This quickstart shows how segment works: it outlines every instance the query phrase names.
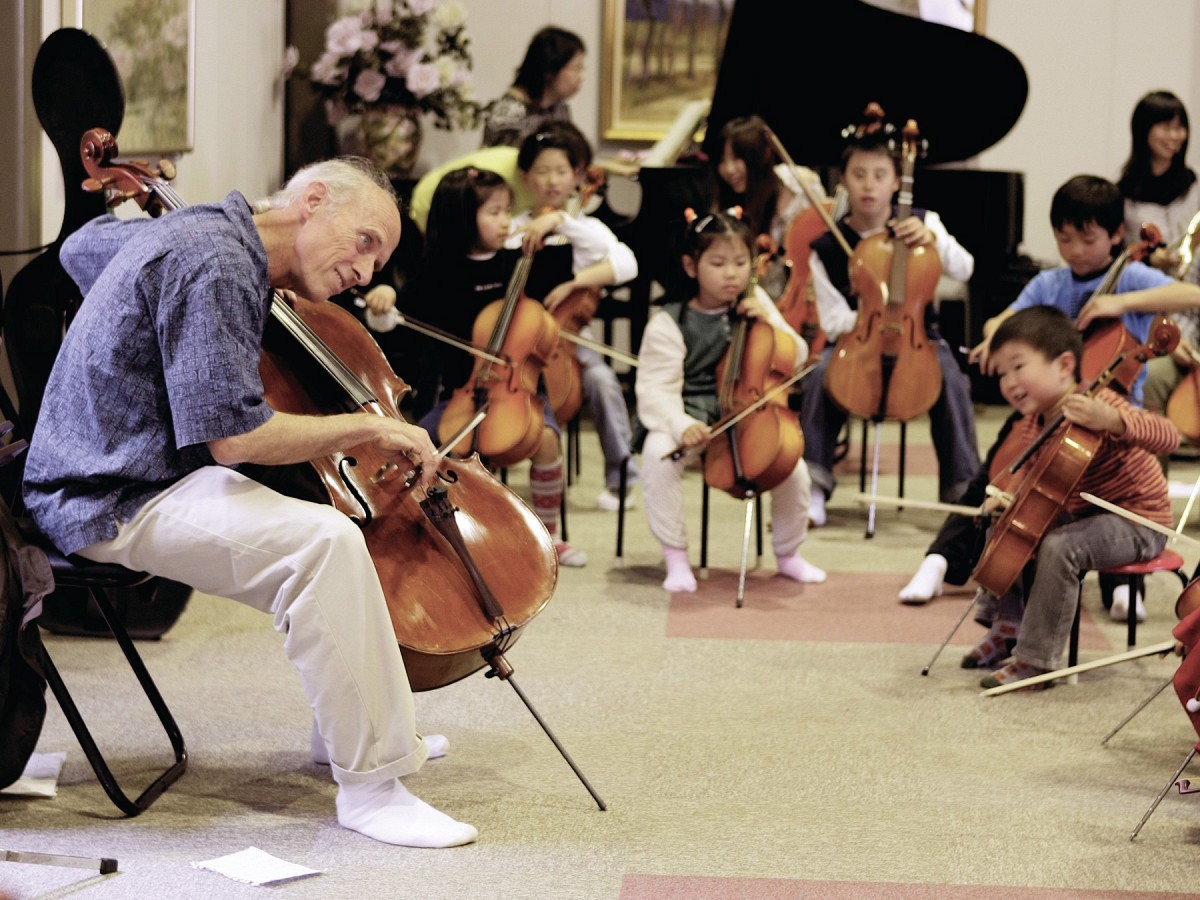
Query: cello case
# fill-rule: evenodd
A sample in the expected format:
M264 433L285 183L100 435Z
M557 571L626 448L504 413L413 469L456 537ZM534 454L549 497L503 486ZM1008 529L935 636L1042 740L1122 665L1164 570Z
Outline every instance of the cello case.
M64 240L85 223L107 211L104 195L81 190L86 174L80 152L81 137L90 128L103 127L116 134L124 117L124 94L119 75L105 48L88 32L71 28L55 31L43 42L32 68L32 93L36 112L61 161L65 190L64 220L56 241L14 275L3 303L3 335L17 396L17 429L22 436L31 437L49 375L66 329L82 302L79 289L61 266L58 254ZM113 603L123 615L127 630L133 638L158 638L170 628L181 614L192 591L188 586L155 577L135 587L112 590ZM108 637L112 635L86 590L59 588L46 598L40 624L59 634ZM6 466L4 493L17 510L23 463Z

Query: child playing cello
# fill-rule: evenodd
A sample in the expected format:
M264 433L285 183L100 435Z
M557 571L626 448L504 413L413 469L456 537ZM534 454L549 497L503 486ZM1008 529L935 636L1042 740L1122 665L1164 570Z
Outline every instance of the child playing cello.
M1004 399L1024 417L1013 425L1013 439L1028 447L1048 421L1061 411L1065 421L1097 434L1101 440L1059 515L1038 544L1032 584L1024 596L1020 577L1002 597L980 590L976 619L991 627L965 660L964 667L989 668L1002 664L1013 638L1012 660L981 680L984 689L1015 682L1057 669L1074 616L1080 573L1154 558L1165 546L1166 536L1115 514L1101 511L1079 496L1086 491L1165 527L1173 521L1166 482L1155 456L1173 450L1179 441L1173 425L1165 417L1139 409L1112 389L1080 393L1078 379L1083 350L1081 333L1066 315L1054 307L1036 306L1012 314L994 332L988 350ZM1052 436L1036 453L1054 452L1059 444ZM1003 498L989 497L984 510L996 509L1004 504ZM1027 471L1035 468L1041 455L1030 458ZM1052 682L1040 682L1029 689L1049 687Z
M447 172L436 188L430 208L425 249L425 265L408 294L407 313L470 344L474 322L485 307L503 297L522 250L505 248L512 224L512 190L503 177L489 170L466 167ZM538 390L536 401L545 405L542 437L531 458L530 481L531 505L555 541L556 552L561 566L580 567L587 563L586 552L561 540L558 535L563 486L563 466L558 427L543 391ZM438 445L445 412L456 390L471 380L474 359L455 346L439 343L431 361L437 370L441 392L435 405L419 421ZM392 290L377 288L367 295L368 323L378 329L378 320L386 321L397 298ZM541 271L536 264L524 293L542 297L547 287L567 280L570 264L566 268Z
M807 356L807 347L757 285L749 294L755 240L748 226L730 214L718 212L689 223L683 246L682 267L696 290L690 298L668 302L650 317L642 340L635 386L639 421L646 430L642 468L642 486L651 531L662 544L667 573L662 587L671 592L696 590L697 584L688 560L682 477L685 461L670 458L675 447L702 448L710 441L710 426L719 419L716 371L730 341L729 311L763 320L793 336L799 350L798 367ZM771 491L772 542L780 574L799 582L824 582L827 573L803 560L798 551L807 534L807 510L811 485L806 465L801 457L790 475Z

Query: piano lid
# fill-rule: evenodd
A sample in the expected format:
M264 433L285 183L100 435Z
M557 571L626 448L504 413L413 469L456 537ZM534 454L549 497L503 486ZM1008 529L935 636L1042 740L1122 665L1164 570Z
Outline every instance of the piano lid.
M727 120L756 113L768 123L797 163L813 166L839 166L842 148L841 129L860 120L868 101L878 101L896 127L913 118L928 146L925 164L965 160L994 145L1012 129L1021 114L1028 94L1028 82L1022 63L1004 47L980 35L882 9L858 0L834 0L804 5L803 22L798 28L782 21L777 0L736 0L717 80L703 150L711 158L720 157L720 131ZM955 95L966 92L971 98L965 102Z

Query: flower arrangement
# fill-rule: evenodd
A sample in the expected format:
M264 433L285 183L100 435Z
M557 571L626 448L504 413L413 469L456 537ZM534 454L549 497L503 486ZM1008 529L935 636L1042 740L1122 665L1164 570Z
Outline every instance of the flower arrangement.
M472 61L469 51L470 41L465 31L466 9L456 0L440 3L436 0L393 0L388 11L375 7L336 20L326 29L324 54L310 67L309 78L325 100L330 124L335 124L348 113L360 113L378 106L393 105L433 115L435 127L445 130L475 128L481 107L474 99L470 76Z

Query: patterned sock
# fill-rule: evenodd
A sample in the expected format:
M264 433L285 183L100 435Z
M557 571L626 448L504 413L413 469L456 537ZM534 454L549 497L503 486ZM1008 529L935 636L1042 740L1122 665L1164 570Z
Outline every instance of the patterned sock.
M530 483L532 507L535 513L545 526L552 537L557 536L557 531L563 492L563 463L560 459L552 463L542 465L532 464L530 471Z
M981 640L962 659L962 668L990 668L997 665L1010 656L1018 636L1018 623L1002 620L993 623Z

